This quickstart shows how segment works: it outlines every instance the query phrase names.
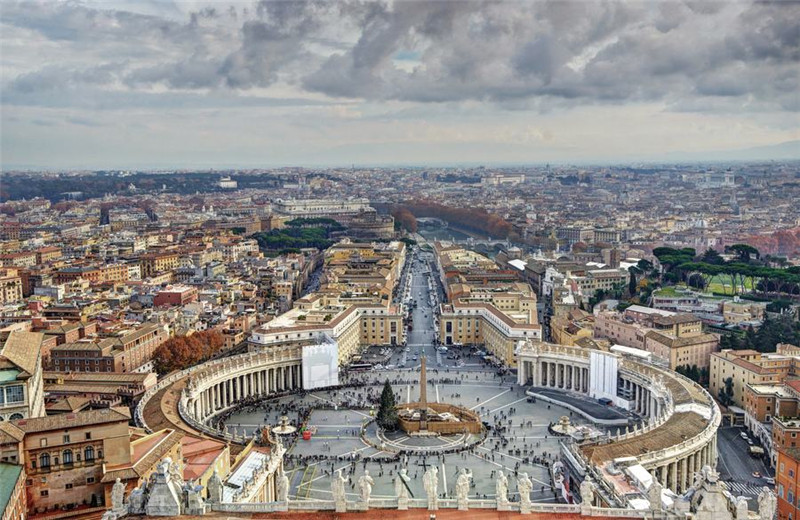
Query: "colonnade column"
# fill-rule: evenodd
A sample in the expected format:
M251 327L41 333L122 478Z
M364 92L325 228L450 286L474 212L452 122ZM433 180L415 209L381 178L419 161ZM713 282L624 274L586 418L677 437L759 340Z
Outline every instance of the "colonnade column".
M674 490L675 492L680 494L685 492L690 484L690 480L688 477L687 472L688 462L687 457L683 457L680 462L681 481L679 490Z
M673 492L678 493L678 463L677 461L670 464L670 488Z

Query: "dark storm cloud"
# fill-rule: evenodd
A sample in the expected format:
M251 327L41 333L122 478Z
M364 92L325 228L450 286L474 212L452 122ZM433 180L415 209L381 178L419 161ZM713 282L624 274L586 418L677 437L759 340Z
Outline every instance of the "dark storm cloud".
M159 87L183 92L201 89L238 92L282 83L333 98L433 102L474 100L535 106L537 99L584 104L659 101L675 106L692 106L692 99L722 98L736 107L743 98L782 110L797 110L800 51L800 3L741 3L699 1L651 3L560 1L530 3L461 1L399 2L262 1L245 8L217 4L186 15L185 20L126 12L112 8L94 9L73 3L13 3L4 5L3 23L9 27L30 30L70 48L79 59L66 63L51 63L45 55L28 69L6 77L4 102L34 103L39 91L43 105L53 101L52 90L70 90L83 85L99 95L134 95ZM396 66L396 56L415 55L413 71Z

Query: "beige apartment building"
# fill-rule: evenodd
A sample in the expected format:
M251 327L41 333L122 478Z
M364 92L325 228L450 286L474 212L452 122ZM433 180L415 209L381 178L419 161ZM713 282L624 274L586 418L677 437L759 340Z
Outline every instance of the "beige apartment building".
M670 369L674 370L682 366L696 366L700 369L709 367L711 354L717 350L719 343L719 336L712 334L694 334L677 336L656 331L650 331L645 336L645 350L663 359L668 360Z
M24 464L28 477L26 489L30 512L42 512L56 510L68 505L95 507L107 504L105 486L102 482L105 464L122 464L130 461L129 412L122 407L97 410L17 421L12 424L22 436L21 443Z
M170 429L165 429L149 434L129 426L131 417L128 408L113 407L101 409L0 423L0 459L4 462L22 464L26 472L25 493L29 513L49 513L67 511L88 515L102 513L110 503L111 488L118 477L129 491L138 486L154 472L159 462L169 457L183 469L184 464L181 450L184 434ZM194 452L194 460L200 473L205 473L203 461Z
M440 278L450 301L440 306L439 341L445 345L484 345L488 353L498 361L512 367L516 366L515 350L519 341L531 339L541 340L541 326L538 322L537 299L530 285L519 281L514 272L502 270L496 263L485 257L457 246L445 246L438 242L434 245Z
M0 420L4 421L45 416L45 411L41 356L41 346L45 336L40 332L14 331L0 336L2 344L0 351Z
M165 271L170 271L179 267L180 263L180 258L178 253L170 252L163 252L159 253L150 253L142 255L140 259L141 277L146 278L156 275Z
M248 341L250 350L258 350L279 345L311 345L329 338L336 342L338 347L339 365L347 364L360 354L364 347L372 345L383 345L402 344L405 340L402 309L398 306L372 303L368 301L362 303L342 302L336 294L314 293L296 301L294 308L270 321L253 331Z
M708 368L711 353L717 350L720 338L714 334L703 333L701 320L690 314L673 312L635 305L622 312L602 312L597 315L594 331L595 337L608 339L619 345L645 350L669 362L669 366L673 370L680 366L695 365L699 368Z
M710 358L709 387L711 394L716 397L721 389L725 389L725 380L730 377L733 382L733 401L735 406L746 408L745 393L747 385L760 385L781 384L788 375L797 373L798 359L790 355L786 355L779 351L773 354L763 354L753 350L736 350L726 349L719 352L712 353Z
M23 297L23 287L22 280L17 269L11 268L0 268L0 305L19 302Z

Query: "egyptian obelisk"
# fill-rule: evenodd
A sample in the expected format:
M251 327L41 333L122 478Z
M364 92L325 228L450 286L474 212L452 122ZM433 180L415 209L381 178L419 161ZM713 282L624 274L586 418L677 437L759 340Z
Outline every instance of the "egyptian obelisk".
M427 388L426 365L426 357L424 354L421 358L420 387L420 430L427 430Z

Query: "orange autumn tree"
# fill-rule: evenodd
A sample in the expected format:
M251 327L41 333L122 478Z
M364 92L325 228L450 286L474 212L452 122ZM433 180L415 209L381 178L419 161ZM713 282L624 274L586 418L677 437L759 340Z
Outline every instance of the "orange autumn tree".
M181 370L208 360L222 349L224 342L223 334L215 330L209 330L196 333L189 336L184 335L171 338L157 348L153 358L155 371L160 374L166 374L176 370Z

